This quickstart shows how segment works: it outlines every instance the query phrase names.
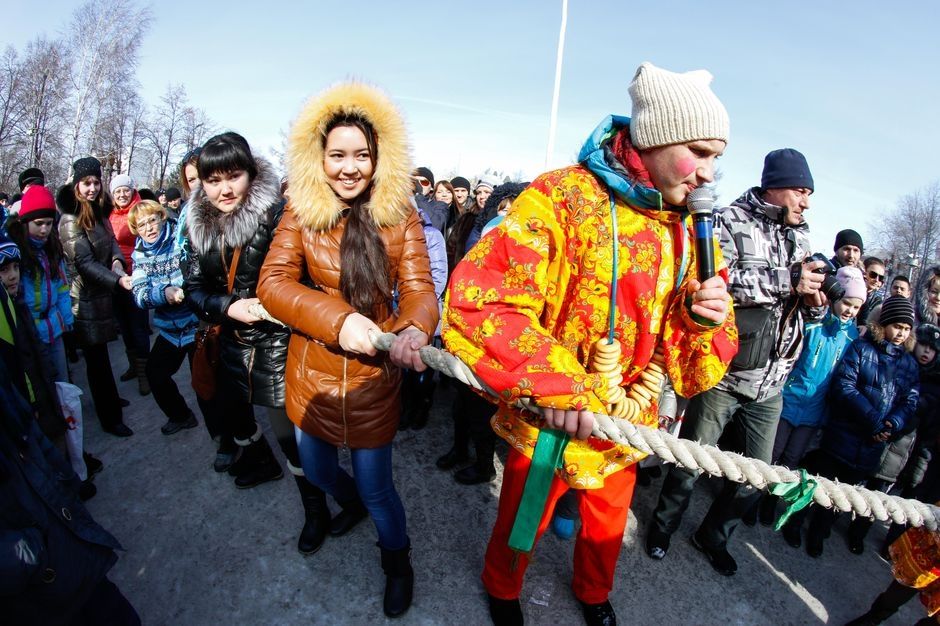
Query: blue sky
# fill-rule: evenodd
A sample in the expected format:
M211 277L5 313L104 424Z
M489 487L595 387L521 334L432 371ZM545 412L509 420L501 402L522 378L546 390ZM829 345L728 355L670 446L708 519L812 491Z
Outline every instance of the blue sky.
M817 184L807 216L815 249L829 252L837 230L850 226L869 238L883 213L901 197L940 178L940 124L934 118L940 98L940 39L936 34L940 3L904 1L889 9L885 2L681 2L592 2L570 1L557 137L551 167L569 164L596 123L608 113L630 114L627 86L638 64L647 60L673 71L707 68L715 77L712 87L730 111L731 139L721 163L720 199L727 203L759 180L764 155L774 148L795 147L806 154ZM203 108L222 128L240 131L261 152L277 145L305 100L333 82L354 76L383 86L405 111L417 165L428 165L441 177L455 172L470 178L487 167L531 177L544 170L561 2L322 2L185 2L170 0L155 5L155 17L143 46L138 74L147 102L156 102L168 83L184 83L192 103ZM3 12L7 43L19 47L38 32L34 4L16 1ZM51 0L44 3L44 31L52 35L66 25L74 3Z

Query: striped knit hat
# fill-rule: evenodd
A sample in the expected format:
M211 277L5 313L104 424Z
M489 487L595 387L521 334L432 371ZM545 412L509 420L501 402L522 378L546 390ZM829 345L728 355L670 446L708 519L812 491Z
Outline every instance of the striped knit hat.
M10 262L19 262L21 258L20 251L16 244L4 235L0 235L0 266L3 266Z
M901 323L914 326L914 313L913 306L910 300L902 296L898 295L885 299L882 305L881 311L878 323L882 326L886 326L893 323Z
M633 105L630 129L632 143L638 150L699 140L718 139L728 143L730 125L727 111L709 87L713 75L705 70L697 70L680 74L664 70L646 62L639 67L628 91Z

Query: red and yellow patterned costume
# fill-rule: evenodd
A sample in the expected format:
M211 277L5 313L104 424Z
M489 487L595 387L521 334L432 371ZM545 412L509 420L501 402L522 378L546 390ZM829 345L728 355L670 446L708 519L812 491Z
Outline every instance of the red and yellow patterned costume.
M889 547L893 575L898 582L906 586L919 590L920 599L930 616L937 616L940 611L940 533L923 528L915 527L908 530Z
M531 459L542 419L511 406L519 397L532 397L540 406L586 409L604 413L608 399L607 382L601 375L587 371L596 341L608 335L612 270L611 197L606 186L585 167L578 165L542 174L517 198L502 224L480 240L453 272L447 299L443 335L448 350L470 366L504 400L492 421L493 429L515 449ZM650 360L658 343L662 342L668 373L677 393L688 397L710 388L722 378L737 348L737 334L732 314L718 327L707 327L694 322L685 303L689 278L694 278L694 250L690 243L690 222L673 210L642 209L616 197L619 241L615 335L621 346L621 370L625 386L637 378ZM569 442L564 455L564 480L573 488L594 489L603 486L605 477L640 460L644 454L634 449L594 438ZM655 403L639 417L639 422L653 427L659 422ZM635 172L639 158L627 162L642 184L645 172ZM719 247L715 245L716 266L722 267ZM677 275L684 274L681 284L676 288Z

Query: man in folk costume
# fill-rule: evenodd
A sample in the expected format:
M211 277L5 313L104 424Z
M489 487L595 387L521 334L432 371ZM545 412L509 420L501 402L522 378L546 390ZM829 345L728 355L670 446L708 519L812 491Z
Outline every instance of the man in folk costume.
M634 117L607 116L581 149L579 164L542 174L516 199L504 221L469 252L452 275L446 306L443 337L448 349L471 367L480 379L500 395L500 407L491 424L510 445L495 526L488 546L482 578L495 624L523 623L519 596L531 549L549 523L556 501L570 488L578 489L582 526L575 545L573 590L589 624L614 624L616 618L608 600L634 486L636 464L644 455L635 449L591 437L595 411L651 426L656 424L659 389L667 374L678 393L689 398L720 381L737 349L737 338L719 246L712 243L720 274L699 282L686 202L692 189L713 181L714 162L726 146L730 127L726 110L709 88L711 75L704 71L673 73L644 62L629 87ZM525 397L540 407L540 415L524 412L514 405Z

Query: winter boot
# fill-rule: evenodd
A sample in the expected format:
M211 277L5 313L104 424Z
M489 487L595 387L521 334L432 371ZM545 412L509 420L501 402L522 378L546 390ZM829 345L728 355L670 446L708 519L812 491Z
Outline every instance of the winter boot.
M300 493L305 515L305 522L299 537L297 547L300 554L309 555L315 553L320 549L330 528L331 518L324 491L309 482L303 474L302 469L296 468L289 464L289 469L293 474Z
M496 473L494 465L494 459L495 441L491 438L485 438L475 442L476 456L475 462L471 465L458 471L454 474L454 478L458 483L466 485L473 485L492 481L495 477Z
M524 623L524 619L519 598L508 600L504 599L500 599L488 594L489 613L494 626L522 626Z
M360 522L368 516L368 511L357 495L355 499L350 501L340 503L341 511L334 517L330 523L329 535L337 537L347 533L351 530Z
M248 440L236 440L239 446L243 447L243 458L237 465L235 484L238 489L247 489L269 481L277 480L283 477L283 472L259 426L254 435Z
M151 392L150 384L146 372L147 362L147 358L137 358L134 360L135 368L135 372L138 383L138 391L141 396L148 396Z
M120 382L128 382L135 378L138 374L136 367L136 351L128 349L127 348L126 353L128 364L127 370L119 376Z
M386 616L393 618L402 616L411 605L413 593L414 574L410 560L410 543L400 550L388 550L381 548L381 564L386 577L383 606L384 612Z
M169 419L161 428L161 433L168 436L176 433L184 429L194 428L198 426L198 422L191 409L183 420L177 420Z

